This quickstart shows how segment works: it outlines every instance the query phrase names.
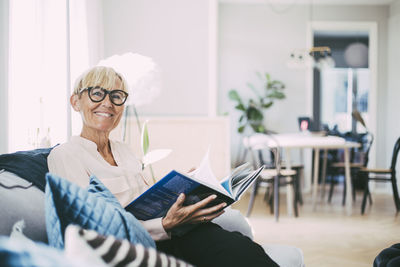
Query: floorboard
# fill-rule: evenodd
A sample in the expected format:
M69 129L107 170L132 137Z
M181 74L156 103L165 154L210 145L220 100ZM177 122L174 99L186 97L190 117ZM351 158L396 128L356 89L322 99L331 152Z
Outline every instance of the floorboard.
M304 195L304 204L300 208L298 218L288 216L286 211L285 194L281 194L280 217L277 223L263 199L263 195L259 194L256 199L254 208L249 220L253 228L256 241L261 244L286 244L296 246L303 250L305 261L307 267L353 266L355 267L372 266L374 258L383 249L395 243L400 243L400 219L396 212L391 195L379 194L373 194L373 205L367 207L366 212L363 216L360 214L362 197L361 192L357 194L356 200L353 204L353 216L346 215L345 207L341 206L342 188L337 186L331 203L321 199L319 200L316 211L312 211L311 194ZM250 195L244 195L233 207L240 210L245 215Z

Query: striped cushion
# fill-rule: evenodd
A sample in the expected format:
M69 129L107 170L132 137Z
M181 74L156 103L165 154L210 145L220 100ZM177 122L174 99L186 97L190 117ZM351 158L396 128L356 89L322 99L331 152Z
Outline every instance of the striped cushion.
M103 262L107 264L107 266L116 266L120 267L125 266L153 266L157 267L176 266L193 266L183 261L167 255L152 248L147 248L140 244L133 244L126 240L119 240L112 236L104 236L99 234L93 230L85 230L78 226L71 225L67 227L65 239L66 244L65 249L67 254L71 257L75 258L81 256L83 256L82 260L86 260L89 256L93 261L93 254L97 259L101 258ZM87 251L89 246L90 252Z

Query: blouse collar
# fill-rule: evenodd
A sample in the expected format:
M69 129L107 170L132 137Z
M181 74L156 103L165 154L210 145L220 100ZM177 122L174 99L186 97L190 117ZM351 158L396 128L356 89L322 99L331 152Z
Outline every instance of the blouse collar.
M93 149L97 150L97 144L94 142L83 137L79 136L72 136L71 139L72 142L81 144L82 145L85 147L90 148L88 149Z

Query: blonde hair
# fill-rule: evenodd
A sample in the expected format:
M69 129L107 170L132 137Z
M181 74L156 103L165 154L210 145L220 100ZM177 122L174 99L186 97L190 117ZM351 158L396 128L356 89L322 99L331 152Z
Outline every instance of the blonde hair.
M75 83L74 90L73 94L79 94L81 89L93 86L99 86L108 89L114 87L118 78L121 82L121 88L117 88L127 92L128 90L127 82L126 81L121 74L117 73L113 68L109 67L100 66L96 66L86 71L81 75L77 79Z

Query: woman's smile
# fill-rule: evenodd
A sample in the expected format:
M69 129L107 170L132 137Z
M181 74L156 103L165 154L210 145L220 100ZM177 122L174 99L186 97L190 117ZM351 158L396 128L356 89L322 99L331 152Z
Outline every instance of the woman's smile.
M108 112L96 111L93 113L97 115L97 116L106 117L112 117L115 115L113 114Z

